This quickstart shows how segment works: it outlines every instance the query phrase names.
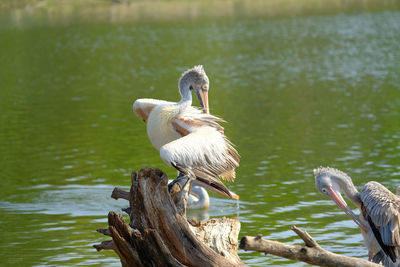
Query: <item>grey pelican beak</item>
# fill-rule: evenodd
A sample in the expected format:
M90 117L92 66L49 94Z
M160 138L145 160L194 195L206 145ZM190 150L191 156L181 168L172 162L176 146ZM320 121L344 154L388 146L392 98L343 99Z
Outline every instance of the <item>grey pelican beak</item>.
M208 90L202 87L201 89L197 90L196 91L199 101L204 113L209 113L208 102Z
M328 196L345 212L348 216L352 218L355 223L365 232L368 232L368 228L367 227L353 212L348 206L347 204L341 195L340 192L336 192L335 190L330 187L328 187Z
M226 188L226 191L222 190L220 190L214 187L209 184L198 179L194 181L193 184L196 184L208 189L212 191L227 197L233 199L237 200L241 197L235 193ZM222 182L221 183L223 186Z
M240 198L237 194L229 190L228 189L229 194L226 192L219 190L218 190L213 187L205 186L206 187L210 190L214 192L218 193L222 195L232 199L237 200Z

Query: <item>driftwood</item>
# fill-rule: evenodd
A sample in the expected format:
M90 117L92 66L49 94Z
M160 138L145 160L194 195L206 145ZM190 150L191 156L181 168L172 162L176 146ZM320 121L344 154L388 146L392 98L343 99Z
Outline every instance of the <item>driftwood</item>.
M261 235L256 236L258 237L244 236L240 242L240 248L246 250L262 252L266 254L271 254L282 257L298 261L302 261L314 265L335 267L339 266L344 267L352 267L357 266L374 267L383 266L365 260L356 258L339 255L328 251L319 246L318 244L307 232L300 229L295 226L292 226L292 230L305 242L305 246L284 244L280 242L263 239Z
M188 221L185 216L185 204L181 204L187 196L187 188L175 188L169 192L167 186L168 178L161 170L148 168L140 170L138 174L132 172L132 185L129 193L117 188L112 193L113 198L121 198L129 200L130 207L124 210L129 214L130 220L129 226L120 214L111 211L108 216L108 229L98 229L98 232L112 237L113 239L94 246L97 250L112 249L117 253L123 266L237 266L242 264L237 254L238 236L240 225L238 219L215 219L205 222Z
M197 222L193 220L189 220L191 230L195 233L196 237L209 247L219 254L232 261L239 264L241 261L237 254L238 244L238 237L240 229L240 224L238 220L239 219L224 218L220 219L212 219L206 222Z

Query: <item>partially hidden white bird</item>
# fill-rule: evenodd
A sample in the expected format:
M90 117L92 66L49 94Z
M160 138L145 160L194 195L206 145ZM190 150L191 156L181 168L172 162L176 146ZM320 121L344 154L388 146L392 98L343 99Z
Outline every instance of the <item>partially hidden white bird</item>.
M133 105L133 111L147 123L147 132L150 142L160 153L161 158L169 165L175 167L181 174L189 175L199 183L216 192L234 199L239 199L238 195L230 191L219 178L229 181L235 181L235 168L239 166L239 155L231 143L224 134L224 128L217 123L225 121L209 113L208 100L209 80L202 66L196 66L182 73L178 85L181 98L180 102L171 102L154 99L137 99ZM196 91L202 110L192 107L192 98L191 91Z
M190 193L188 198L187 205L189 209L205 209L209 208L210 204L210 199L208 194L206 190L200 185L198 185L194 183L192 186Z
M381 263L385 266L400 266L399 252L400 244L400 198L391 192L378 182L372 181L365 184L360 192L358 192L349 176L345 173L337 169L326 167L320 167L314 170L316 186L319 191L332 199L346 214L350 216L359 227L364 238L364 242L369 252L369 260L377 263ZM358 218L349 207L341 195L340 190L342 190L346 196L361 212Z

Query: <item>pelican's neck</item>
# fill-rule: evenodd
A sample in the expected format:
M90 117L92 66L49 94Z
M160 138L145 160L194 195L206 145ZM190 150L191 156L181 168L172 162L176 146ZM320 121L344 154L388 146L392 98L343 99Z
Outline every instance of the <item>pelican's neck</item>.
M180 85L179 88L180 93L181 95L181 99L178 104L184 108L192 105L192 96L190 91L189 86L184 85Z
M201 188L201 193L199 193L199 204L200 202L202 206L207 207L209 206L209 200L210 202L209 196L207 192L204 188Z
M209 196L207 192L203 187L197 185L193 185L191 189L191 193L199 199L195 200L191 203L191 207L194 208L208 208L210 204L210 201Z
M360 194L357 190L352 181L350 177L338 176L340 177L335 177L335 181L346 196L353 204L357 206L357 208L361 209L361 201Z

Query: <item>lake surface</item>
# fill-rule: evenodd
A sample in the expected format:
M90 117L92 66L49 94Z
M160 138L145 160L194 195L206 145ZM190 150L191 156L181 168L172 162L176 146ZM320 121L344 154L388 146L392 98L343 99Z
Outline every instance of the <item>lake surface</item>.
M128 206L127 201L110 199L111 190L116 186L128 189L130 185L130 171L148 167L161 168L172 178L177 175L174 169L166 166L148 140L143 122L132 113L132 104L136 98L155 98L175 101L179 99L177 83L182 71L202 63L210 79L210 112L228 121L224 126L227 134L242 155L236 182L227 186L241 196L239 202L212 195L210 210L189 214L202 218L225 216L230 217L239 216L242 225L240 236L262 234L266 238L292 244L304 243L289 229L292 224L306 230L326 249L333 252L366 259L367 255L359 229L331 200L316 191L312 170L321 165L335 167L347 172L358 187L371 180L379 181L393 191L400 182L400 11L385 11L262 19L245 18L115 24L80 23L18 27L4 24L0 29L0 180L0 244L1 266L120 266L119 259L114 252L96 252L92 245L108 239L94 230L107 226L107 213ZM273 256L239 250L240 257L248 266L301 266L306 265Z

